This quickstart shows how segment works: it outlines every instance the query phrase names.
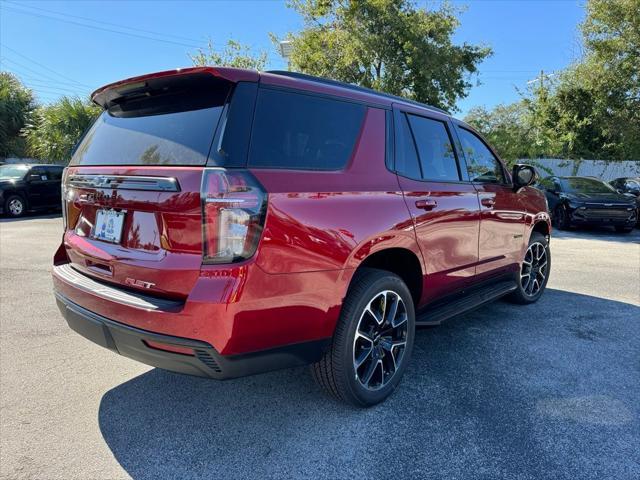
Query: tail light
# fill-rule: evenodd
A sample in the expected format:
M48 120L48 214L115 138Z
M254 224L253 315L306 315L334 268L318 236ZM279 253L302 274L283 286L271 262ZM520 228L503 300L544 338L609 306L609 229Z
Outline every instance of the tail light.
M210 264L238 262L249 258L255 253L261 236L266 213L267 195L263 188L251 173L245 170L228 170L220 168L211 168L204 171L201 190L203 238L203 263Z

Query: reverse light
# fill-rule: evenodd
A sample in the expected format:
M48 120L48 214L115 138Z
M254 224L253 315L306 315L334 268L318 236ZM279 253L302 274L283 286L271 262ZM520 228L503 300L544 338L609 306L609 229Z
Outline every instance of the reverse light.
M229 170L221 168L204 169L201 192L203 243L203 264L233 263L250 258L256 251L262 232L266 212L267 194L252 174L245 170Z

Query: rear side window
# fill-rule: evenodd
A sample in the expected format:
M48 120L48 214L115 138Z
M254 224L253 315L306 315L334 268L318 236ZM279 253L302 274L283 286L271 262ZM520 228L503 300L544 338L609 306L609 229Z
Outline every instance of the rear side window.
M61 180L62 178L63 169L58 167L47 167L47 169L49 173L49 178L52 180Z
M338 170L345 167L351 156L362 125L366 109L364 105L340 101L324 97L266 89L260 89L258 96L252 131L252 138L248 164L253 167L293 169L328 170Z
M396 169L398 173L409 178L420 180L422 179L422 175L417 154L414 140L407 118L405 114L401 114L399 117L398 136L396 162Z
M451 140L445 124L443 122L413 115L408 115L409 121L414 137L422 170L423 179L435 181L459 181L460 179L456 160Z

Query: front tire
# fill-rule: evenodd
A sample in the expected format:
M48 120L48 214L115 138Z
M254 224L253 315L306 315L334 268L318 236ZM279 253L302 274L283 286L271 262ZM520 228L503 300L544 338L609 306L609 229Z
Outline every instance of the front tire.
M369 407L381 402L391 395L400 382L410 358L415 334L415 314L413 300L407 287L400 277L390 272L374 269L362 269L356 273L343 304L340 317L334 335L331 346L320 361L312 365L312 374L317 383L337 399L358 407Z
M554 210L553 219L556 227L560 230L569 230L571 224L568 211L566 205L558 205Z
M528 304L536 302L542 295L546 287L549 277L551 265L551 254L547 237L538 232L532 232L517 280L517 288L514 292L510 294L509 299L516 303L523 304Z
M4 208L5 212L11 217L16 218L21 217L26 211L26 204L24 200L21 196L17 195L10 195L7 199L5 203Z

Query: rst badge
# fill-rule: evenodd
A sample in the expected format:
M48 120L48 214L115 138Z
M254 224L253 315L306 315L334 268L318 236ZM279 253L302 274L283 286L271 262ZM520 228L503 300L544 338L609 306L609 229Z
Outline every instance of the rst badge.
M155 284L155 283L145 281L131 278L127 277L124 282L128 285L141 288L149 289L156 285Z

